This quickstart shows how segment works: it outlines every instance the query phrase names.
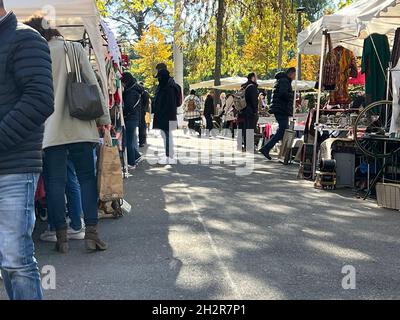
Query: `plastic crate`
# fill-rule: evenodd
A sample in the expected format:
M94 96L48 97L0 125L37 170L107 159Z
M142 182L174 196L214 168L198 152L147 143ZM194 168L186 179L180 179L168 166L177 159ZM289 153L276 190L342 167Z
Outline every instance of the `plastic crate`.
M400 184L386 183L377 183L376 188L377 197L377 201L378 205L382 207L391 209L400 210Z

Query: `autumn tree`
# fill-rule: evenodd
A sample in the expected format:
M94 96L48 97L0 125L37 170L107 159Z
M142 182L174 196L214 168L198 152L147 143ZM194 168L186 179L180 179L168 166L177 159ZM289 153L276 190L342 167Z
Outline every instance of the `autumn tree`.
M122 37L133 42L139 40L150 25L156 25L159 27L168 27L172 28L172 24L171 19L168 14L168 10L172 5L170 0L100 0L96 0L99 8L103 15L114 21L119 27L119 31Z
M146 87L154 89L157 84L157 79L154 78L157 63L163 62L167 64L169 70L172 70L172 51L171 44L167 43L164 35L159 28L154 25L150 25L147 31L144 32L140 40L134 45L134 49L139 58L134 60L133 59L131 70L136 77L143 80Z

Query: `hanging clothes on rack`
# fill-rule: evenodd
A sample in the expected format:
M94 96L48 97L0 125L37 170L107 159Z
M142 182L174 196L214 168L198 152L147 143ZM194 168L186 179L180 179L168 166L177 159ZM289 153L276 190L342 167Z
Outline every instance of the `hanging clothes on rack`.
M400 28L398 28L397 30L396 28L395 36L393 44L392 54L391 59L391 64L393 67L397 66L397 64L400 58Z
M391 124L389 133L395 133L399 131L400 129L400 105L399 101L400 97L400 60L398 60L398 62L396 66L391 70L392 82L392 90L393 98L392 113Z
M347 49L342 46L338 46L331 52L336 56L336 60L339 65L337 78L336 82L336 90L330 92L329 105L349 105L351 102L351 98L348 91L349 85L349 77L357 77L358 70L356 60L353 52Z
M390 48L388 39L386 35L372 34L364 40L364 44L362 60L362 72L366 74L366 99L368 104L385 99L386 95L386 77L390 59Z

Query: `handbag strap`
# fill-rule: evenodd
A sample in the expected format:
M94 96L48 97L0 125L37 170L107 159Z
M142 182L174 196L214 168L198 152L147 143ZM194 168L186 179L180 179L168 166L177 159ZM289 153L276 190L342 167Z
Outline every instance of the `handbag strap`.
M75 48L74 44L70 42L64 41L64 46L66 58L66 62L67 72L69 74L73 72L73 70L75 70L76 80L80 84L82 81L81 71L78 57ZM74 69L72 69L71 61L70 56L70 52L71 52L73 60L73 63ZM68 47L70 47L70 51L69 48Z

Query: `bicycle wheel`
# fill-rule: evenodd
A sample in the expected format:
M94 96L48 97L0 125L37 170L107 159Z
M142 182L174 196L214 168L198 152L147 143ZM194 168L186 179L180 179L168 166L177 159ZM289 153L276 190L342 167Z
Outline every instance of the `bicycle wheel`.
M392 112L392 101L383 100L371 104L362 110L362 111L357 118L354 127L354 133L356 145L365 155L376 158L384 158L389 157L400 150L400 147L394 150L386 151L384 138L388 136L390 128Z

